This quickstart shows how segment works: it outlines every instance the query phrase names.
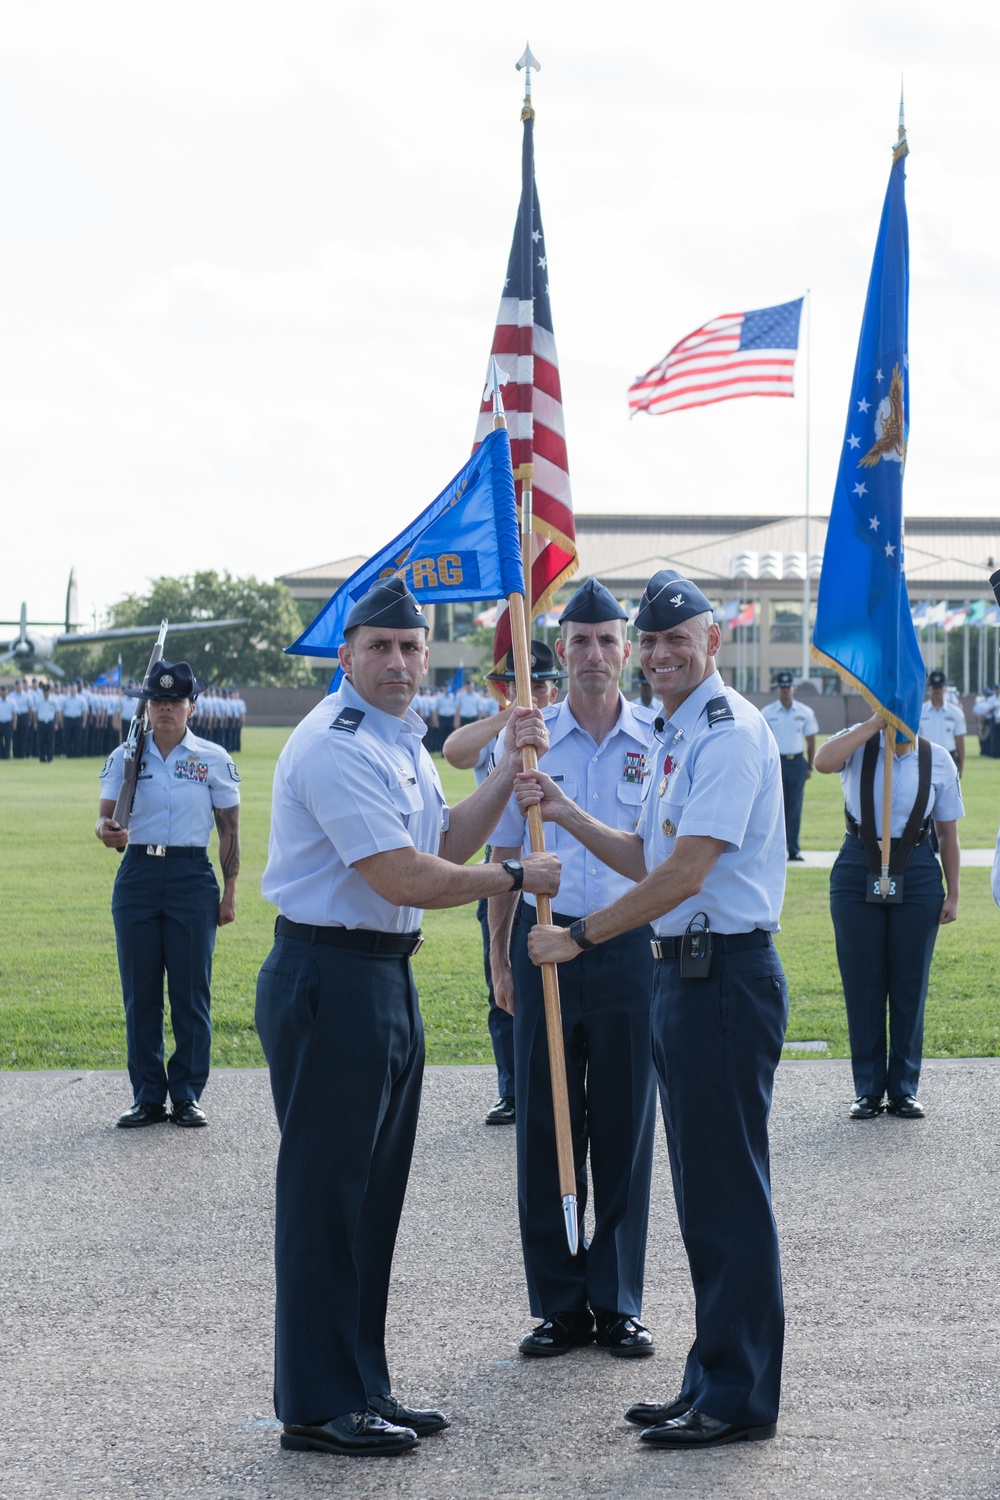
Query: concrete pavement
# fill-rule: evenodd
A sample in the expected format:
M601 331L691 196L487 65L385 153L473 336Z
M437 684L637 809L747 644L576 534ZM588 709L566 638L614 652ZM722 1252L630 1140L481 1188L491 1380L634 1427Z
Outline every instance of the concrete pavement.
M293 1500L322 1495L391 1500L462 1500L466 1497L697 1497L701 1500L844 1500L915 1495L924 1500L983 1500L1000 1495L997 1404L1000 1061L927 1062L921 1091L927 1120L849 1123L850 1075L846 1062L784 1061L778 1075L772 1130L775 1197L783 1250L788 1319L783 1410L777 1440L694 1455L644 1451L620 1414L632 1399L673 1397L692 1330L692 1301L660 1132L655 1170L644 1318L658 1339L655 1359L621 1362L591 1348L551 1362L520 1360L516 1342L529 1325L516 1229L513 1131L480 1123L491 1100L491 1069L433 1068L428 1071L421 1128L396 1260L388 1339L396 1389L405 1399L448 1407L455 1425L403 1458L361 1461L280 1452L270 1401L273 1171L277 1137L264 1073L217 1071L204 1098L211 1129L116 1131L112 1122L131 1097L123 1073L0 1073L0 1335L3 1358L0 1493L3 1500Z

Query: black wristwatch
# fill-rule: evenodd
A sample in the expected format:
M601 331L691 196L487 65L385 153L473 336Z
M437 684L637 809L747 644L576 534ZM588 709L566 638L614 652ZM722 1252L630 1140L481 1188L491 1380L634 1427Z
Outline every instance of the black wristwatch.
M513 882L510 888L511 892L517 892L522 889L524 878L524 870L523 865L519 860L511 859L502 862L503 867L511 877Z
M597 945L586 937L585 931L586 925L586 919L581 918L571 923L568 929L570 937L582 951L588 951L594 949Z

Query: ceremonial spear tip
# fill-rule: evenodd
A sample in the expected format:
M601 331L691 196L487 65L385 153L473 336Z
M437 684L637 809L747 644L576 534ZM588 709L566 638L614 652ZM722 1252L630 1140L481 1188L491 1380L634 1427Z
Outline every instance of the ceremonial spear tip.
M900 104L899 109L898 132L898 140L904 139L906 133L904 115L904 102L903 79L901 74Z
M522 56L516 64L517 71L525 68L539 71L541 66L537 59L532 55L529 44L526 40L526 45L525 50Z
M578 1254L579 1245L578 1228L577 1197L573 1194L566 1194L562 1200L566 1237L571 1256Z

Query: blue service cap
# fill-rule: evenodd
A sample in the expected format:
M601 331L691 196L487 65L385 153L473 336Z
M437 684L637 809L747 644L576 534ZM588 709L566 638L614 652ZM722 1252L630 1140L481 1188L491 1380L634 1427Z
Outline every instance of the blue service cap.
M356 602L348 615L344 627L345 632L358 626L375 625L390 629L429 628L427 619L422 612L418 602L401 577L395 575L379 581L361 598Z
M576 590L563 610L559 621L560 625L567 622L596 623L617 619L627 620L626 613L610 591L595 578L591 577Z
M697 586L672 569L657 571L649 581L643 593L635 620L636 629L655 632L666 630L697 615L713 611L710 602Z
M793 686L793 674L787 670L781 670L775 673L773 686L779 688Z

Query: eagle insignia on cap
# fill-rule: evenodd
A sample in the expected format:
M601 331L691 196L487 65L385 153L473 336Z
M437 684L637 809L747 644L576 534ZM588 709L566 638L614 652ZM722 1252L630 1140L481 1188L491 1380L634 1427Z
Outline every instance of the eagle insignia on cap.
M159 680L159 685L164 688L169 689L174 685L174 677L168 673L162 675Z
M675 608L680 606L684 602L684 598L683 594L678 594L674 596L671 596L670 601L674 606Z

